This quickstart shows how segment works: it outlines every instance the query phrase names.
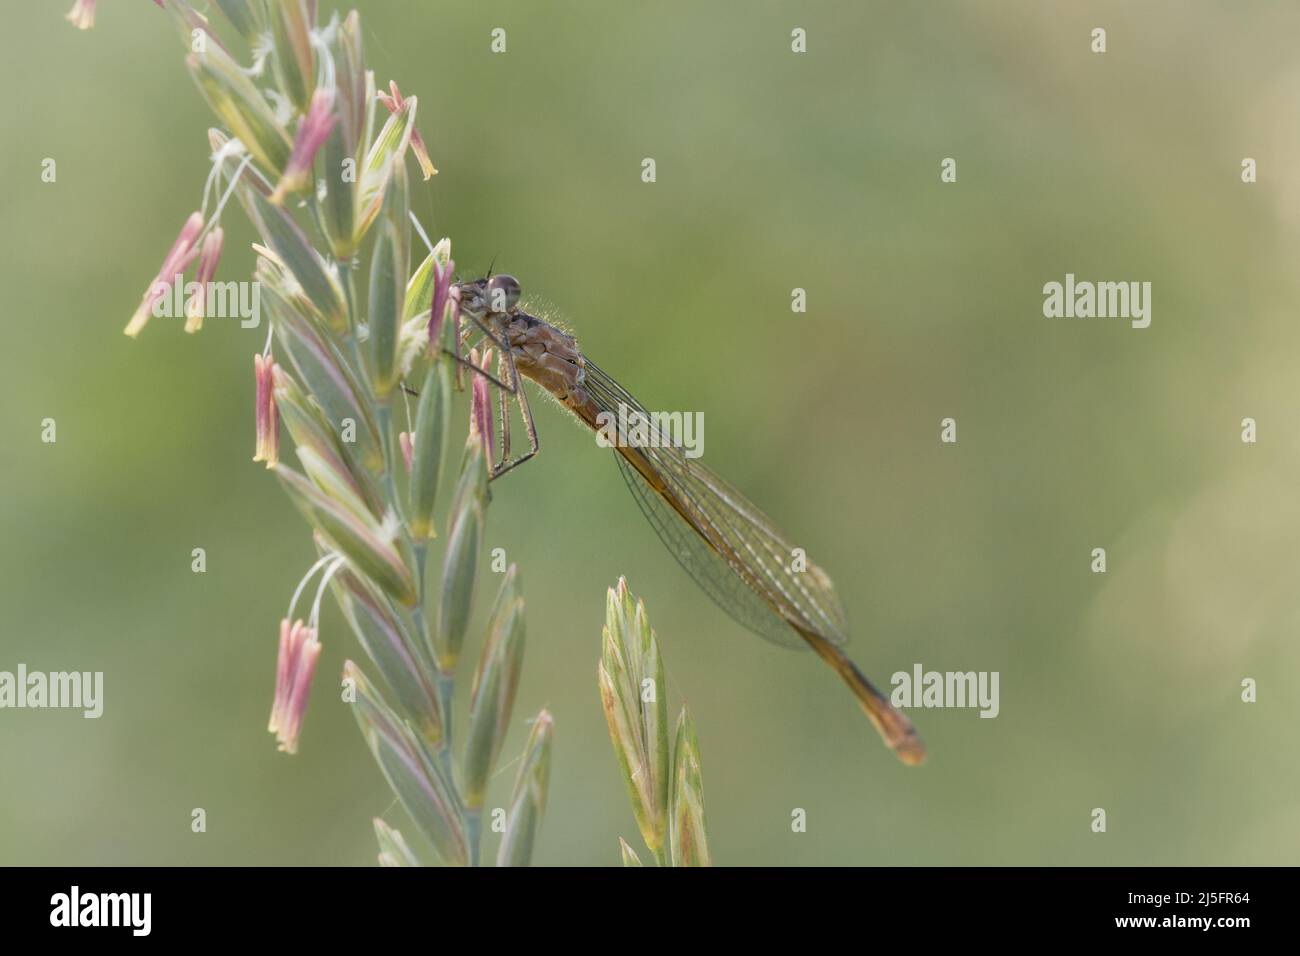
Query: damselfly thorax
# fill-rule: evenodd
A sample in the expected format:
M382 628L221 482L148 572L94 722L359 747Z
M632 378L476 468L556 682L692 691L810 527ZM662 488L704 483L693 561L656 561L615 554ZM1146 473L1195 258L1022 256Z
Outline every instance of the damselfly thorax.
M575 337L538 318L525 313L518 307L519 284L512 276L498 276L459 284L460 306L462 315L481 328L499 348L510 353L506 365L513 365L519 374L532 380L574 410L588 405L590 398L584 387L585 362Z
M840 648L847 640L847 623L831 578L803 555L760 509L708 468L656 434L634 440L621 432L614 446L622 474L647 519L674 557L710 597L738 622L759 635L786 646L809 646L841 675L886 743L909 765L922 762L926 750L909 719L876 689ZM519 377L531 379L595 431L628 420L628 411L643 421L654 417L625 389L584 355L574 336L520 309L520 283L506 274L459 284L456 325L457 361L490 379L499 388L500 459L492 464L491 477L496 478L535 455L540 449L534 419ZM500 351L497 376L470 363L459 353L477 332ZM509 397L516 399L529 439L529 451L511 459Z

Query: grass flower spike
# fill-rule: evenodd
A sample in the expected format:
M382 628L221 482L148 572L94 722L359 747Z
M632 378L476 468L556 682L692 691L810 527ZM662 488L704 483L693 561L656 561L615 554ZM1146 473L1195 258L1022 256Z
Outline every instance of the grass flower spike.
M704 818L703 786L698 744L692 719L684 706L679 715L671 754L668 743L666 690L661 655L643 603L634 599L623 578L608 592L602 654L598 667L598 687L616 757L631 800L633 813L647 849L660 866L706 866L711 864ZM639 856L626 841L620 840L620 855L625 866L642 866Z
M499 866L526 866L531 862L541 818L544 812L549 785L550 753L553 731L553 719L548 711L542 710L533 721L532 729L516 779L497 860Z
M648 850L660 861L667 861L668 793L670 763L667 700L665 695L663 666L655 636L649 625L644 604L635 602L623 578L608 592L602 654L598 667L598 686L611 738L632 803L634 816Z
M281 624L270 728L283 752L296 753L321 648L318 638L323 595L330 591L368 661L375 679L350 660L343 667L344 692L369 749L421 840L410 842L385 820L374 824L383 865L477 864L480 854L480 822L502 752L513 729L524 644L524 602L518 572L512 567L501 583L474 674L467 727L459 748L451 726L458 660L471 639L486 513L493 420L485 379L476 373L470 397L470 429L454 495L441 515L437 504L451 426L454 379L444 349L461 352L450 241L443 239L412 267L414 236L429 244L410 206L407 161L414 159L426 179L435 173L424 140L415 128L417 100L392 85L381 95L364 63L359 14L319 25L316 0L223 0L217 5L237 34L228 47L187 0L168 0L166 7L186 45L189 71L220 125L207 134L212 157L202 207L187 219L125 330L136 337L179 276L197 260L195 278L202 288L213 280L227 235L218 220L232 197L258 233L254 278L271 332L254 359L255 459L272 470L311 528L310 544L319 556L300 581ZM498 863L512 866L530 863L546 801L554 721L544 710L534 719L509 799ZM430 582L429 543L445 528L441 581ZM393 419L407 391L420 395L413 419L400 432ZM84 29L93 21L95 3L81 0L68 17ZM298 465L282 460L279 429L282 419ZM204 308L186 308L186 330L200 330ZM295 613L310 584L315 587L308 614ZM486 372L494 356L487 350L473 359ZM239 40L247 46L248 66L233 51Z

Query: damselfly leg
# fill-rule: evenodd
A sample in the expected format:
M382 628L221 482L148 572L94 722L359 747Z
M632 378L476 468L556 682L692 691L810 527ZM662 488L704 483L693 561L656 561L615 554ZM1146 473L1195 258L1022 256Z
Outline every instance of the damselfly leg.
M456 353L444 348L443 352L457 361L458 388L462 367L482 377L497 390L500 423L501 453L499 460L489 464L489 481L494 480L536 455L540 447L534 416L525 390L522 386L510 345L503 332L493 327L481 317L467 310L464 314L482 335L479 346L489 341L501 351L497 376L458 353L462 344L467 345L472 332L467 328L463 337L459 329L454 337L457 347ZM511 448L510 406L508 396L513 396L517 403L529 443L529 450L512 460L510 456Z
M513 460L508 460L510 455L510 422L509 407L506 388L498 391L501 422L502 450L501 459L492 470L488 480L496 478L535 456L540 448L534 417L516 367L512 351L508 347L503 350L501 362L508 370L508 376L514 388L509 390L516 398L529 443L529 450Z

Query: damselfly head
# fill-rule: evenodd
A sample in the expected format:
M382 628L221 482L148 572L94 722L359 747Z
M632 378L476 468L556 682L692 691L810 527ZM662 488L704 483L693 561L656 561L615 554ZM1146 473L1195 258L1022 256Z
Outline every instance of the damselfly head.
M487 311L487 307L485 291L486 279L479 279L458 281L454 287L458 297L461 311L482 317Z
M492 313L503 314L510 312L518 302L521 294L521 286L517 279L507 274L502 274L489 278L486 285L486 295L488 308Z

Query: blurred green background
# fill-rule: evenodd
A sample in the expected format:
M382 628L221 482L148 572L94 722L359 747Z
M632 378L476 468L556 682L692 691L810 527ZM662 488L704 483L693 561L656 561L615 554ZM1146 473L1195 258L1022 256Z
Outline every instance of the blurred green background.
M623 573L647 604L665 652L674 704L687 699L698 721L713 857L723 864L1279 864L1298 860L1300 627L1296 276L1300 198L1300 10L1290 3L818 3L422 3L362 2L368 65L420 98L419 123L441 174L416 190L415 209L470 273L495 262L577 332L586 351L653 408L705 411L707 459L766 508L834 576L852 618L855 658L881 684L910 667L1001 672L1001 713L913 711L932 761L911 771L890 757L837 679L815 659L748 636L689 582L643 520L609 456L549 401L537 401L543 454L495 486L487 542L521 565L529 609L526 666L507 756L523 746L526 715L546 705L556 717L551 796L537 861L550 864L617 864L619 836L637 839L594 682L605 591ZM196 338L159 319L135 342L120 332L203 186L209 120L167 19L144 0L105 0L89 34L63 22L67 0L8 8L1 45L0 276L5 294L0 457L0 668L104 670L105 714L0 710L0 863L367 864L375 861L372 815L405 824L335 688L334 674L360 651L331 604L322 628L324 654L298 757L279 755L267 732L279 616L314 552L306 528L271 475L253 462L252 356L265 334L215 320ZM1153 282L1153 325L1043 318L1041 286L1065 276ZM220 279L248 278L251 232L233 206ZM958 445L938 443L942 417L958 419ZM1108 574L1089 573L1091 548L1108 548ZM507 28L508 53L489 54L489 30ZM957 158L958 183L940 185L939 161ZM1107 28L1109 53L1089 52L1092 27ZM791 288L808 289L808 314L790 313ZM1242 678L1259 680L1259 703L1239 702ZM1258 445L1239 441L1244 416L1259 421ZM791 28L808 30L808 54L790 53ZM1107 809L1108 833L1089 832L1091 808ZM191 573L191 548L207 548L208 573ZM489 805L507 797L513 767L500 774ZM1240 182L1245 156L1259 161L1259 183ZM207 810L208 832L190 833L192 807ZM58 182L41 183L42 158L58 160ZM658 183L639 181L645 156L658 161ZM57 419L57 444L39 441L44 417ZM794 807L808 811L807 833L790 832Z

